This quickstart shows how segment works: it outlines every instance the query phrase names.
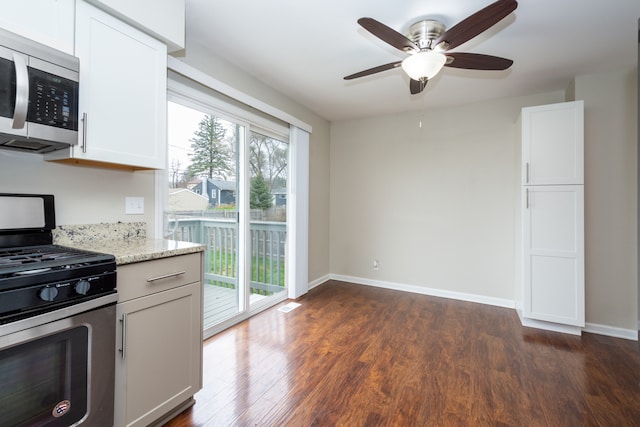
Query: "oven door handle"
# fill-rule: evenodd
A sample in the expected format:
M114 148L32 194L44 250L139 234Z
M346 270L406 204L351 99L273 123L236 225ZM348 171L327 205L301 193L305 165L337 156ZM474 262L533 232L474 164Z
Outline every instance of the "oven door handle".
M126 321L127 317L126 313L123 313L121 319L119 319L119 320L121 324L121 347L119 350L122 359L125 359L126 355L126 349L125 351L126 343Z

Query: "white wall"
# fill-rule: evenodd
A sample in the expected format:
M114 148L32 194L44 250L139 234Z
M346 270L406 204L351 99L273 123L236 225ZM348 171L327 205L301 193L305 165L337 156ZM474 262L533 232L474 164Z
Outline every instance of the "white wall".
M588 323L610 326L633 330L637 329L638 309L638 270L637 205L638 201L637 174L637 70L581 76L575 78L575 98L585 100L585 237L586 319Z
M535 96L491 101L464 106L333 123L331 137L331 273L336 274L514 301L514 206L517 195L515 182L516 146L519 140L517 121L521 107L563 101L564 93L559 91ZM381 266L379 272L372 269L372 258L379 259Z
M67 165L43 161L42 155L4 150L0 150L0 192L9 193L32 193L51 194L55 195L57 225L88 224L121 221L125 222L140 221L147 222L147 234L153 236L154 172L148 171L129 172ZM145 215L124 215L125 196L137 196L145 198Z

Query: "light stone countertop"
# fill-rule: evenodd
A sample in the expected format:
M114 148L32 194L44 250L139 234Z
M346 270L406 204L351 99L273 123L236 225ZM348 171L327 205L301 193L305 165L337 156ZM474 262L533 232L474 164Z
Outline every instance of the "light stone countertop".
M206 246L201 244L171 240L146 238L146 223L132 223L90 224L85 225L59 226L53 232L55 244L91 251L115 255L117 265L121 265L186 254L205 251Z

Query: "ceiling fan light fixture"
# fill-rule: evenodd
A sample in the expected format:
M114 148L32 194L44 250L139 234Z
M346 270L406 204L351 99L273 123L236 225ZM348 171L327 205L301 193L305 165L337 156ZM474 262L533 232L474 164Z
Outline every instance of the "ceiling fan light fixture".
M420 80L424 78L429 79L433 78L442 68L445 64L446 60L446 56L442 53L430 50L426 50L414 54L404 59L401 64L404 71L414 80Z

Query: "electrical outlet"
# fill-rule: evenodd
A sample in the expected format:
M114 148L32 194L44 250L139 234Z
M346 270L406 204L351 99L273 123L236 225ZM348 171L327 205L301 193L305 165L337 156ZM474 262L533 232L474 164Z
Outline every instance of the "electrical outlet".
M144 197L125 197L125 214L144 214Z
M372 266L373 270L379 270L380 268L380 264L378 259L373 259L372 262Z

